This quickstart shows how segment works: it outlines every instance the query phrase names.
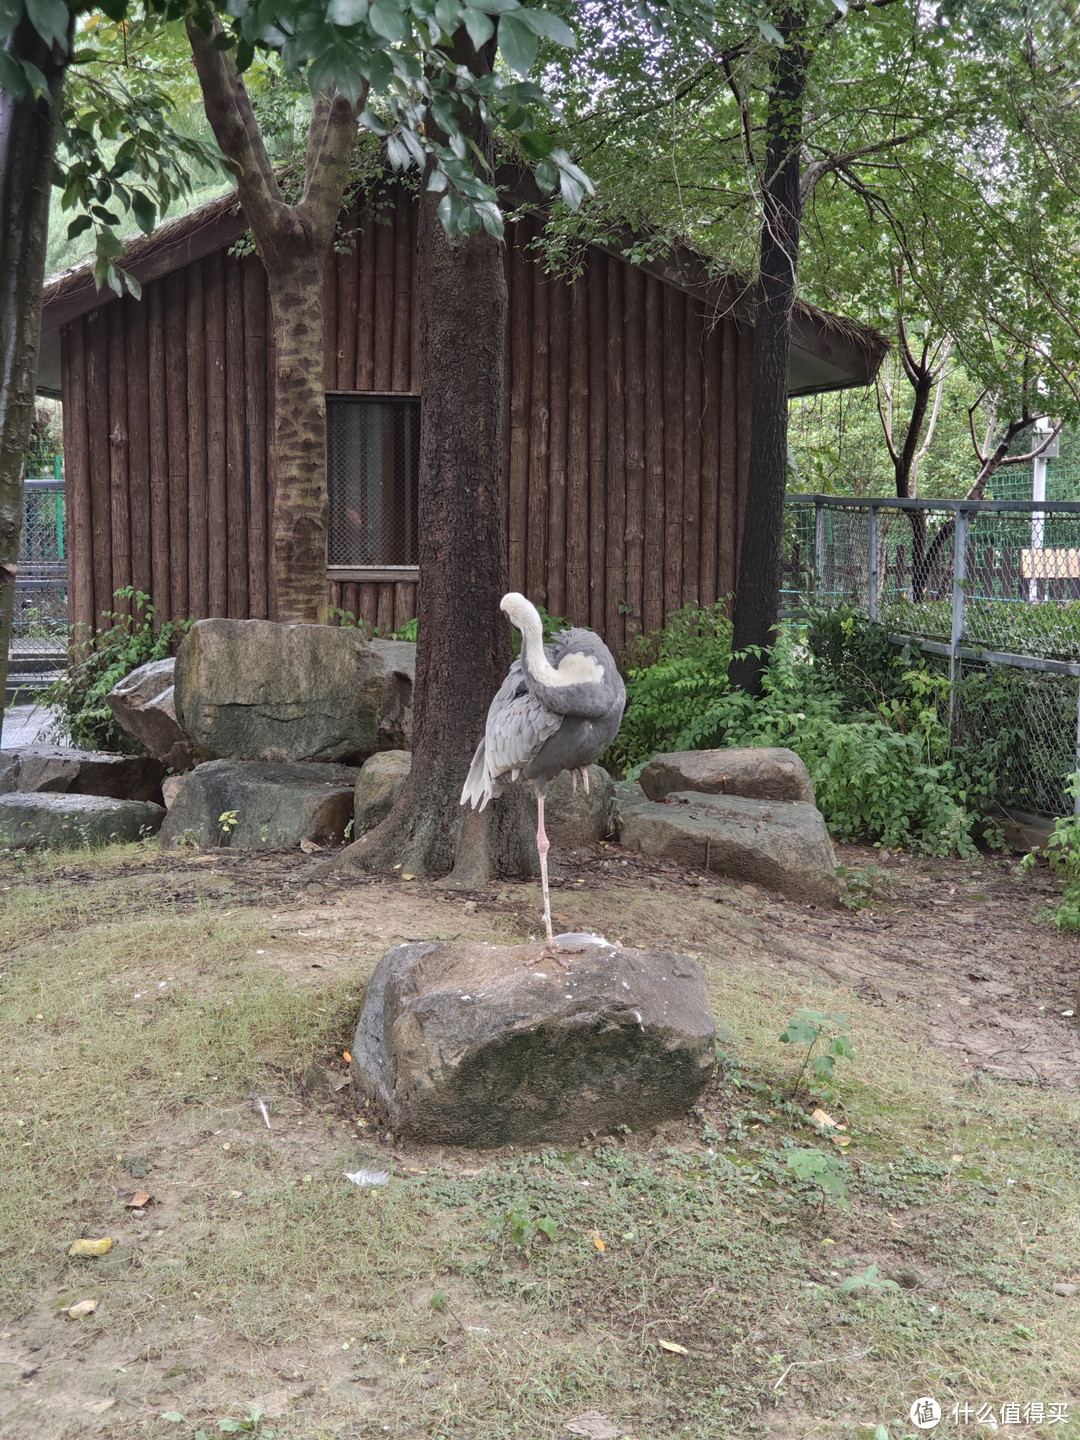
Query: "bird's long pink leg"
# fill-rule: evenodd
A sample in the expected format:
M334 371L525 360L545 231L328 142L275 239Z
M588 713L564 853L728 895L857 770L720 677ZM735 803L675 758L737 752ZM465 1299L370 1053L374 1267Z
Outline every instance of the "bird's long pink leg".
M550 946L554 941L550 904L547 862L547 857L550 846L544 823L545 797L541 794L537 796L538 808L537 847L540 861L544 909L543 914L547 941Z

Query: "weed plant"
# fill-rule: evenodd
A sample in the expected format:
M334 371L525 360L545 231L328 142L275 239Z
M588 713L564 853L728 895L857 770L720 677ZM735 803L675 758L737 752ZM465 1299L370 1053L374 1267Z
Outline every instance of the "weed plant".
M108 693L124 678L141 665L174 655L192 621L169 621L157 626L151 596L128 586L115 592L115 601L132 601L131 613L105 612L103 618L109 623L99 628L76 626L71 639L74 658L67 671L43 692L43 702L53 708L56 715L55 729L82 748L127 752L138 747L130 735L119 726L107 701Z

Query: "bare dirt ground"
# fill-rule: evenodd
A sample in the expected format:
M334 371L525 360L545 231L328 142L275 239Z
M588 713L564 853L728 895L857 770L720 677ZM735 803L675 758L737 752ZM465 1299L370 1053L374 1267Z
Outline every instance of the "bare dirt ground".
M424 1172L435 1157L358 1126L340 1058L327 1057L269 1098L269 1126L255 1105L195 1105L133 1139L128 1152L117 1156L117 1197L146 1188L153 1200L140 1211L118 1208L116 1251L94 1272L103 1280L152 1269L158 1283L118 1328L57 1324L58 1309L81 1298L68 1265L58 1258L28 1312L0 1317L0 1434L13 1440L48 1440L92 1434L120 1439L160 1433L123 1416L183 1411L213 1391L216 1374L247 1372L250 1395L269 1418L291 1412L308 1397L346 1392L356 1428L338 1430L344 1440L377 1432L394 1376L386 1360L358 1358L341 1340L239 1346L217 1318L214 1295L192 1295L186 1259L218 1227L241 1221L252 1174L271 1166L293 1172L299 1188L351 1148L358 1163L380 1163L393 1156L401 1173ZM829 983L911 1020L912 1035L929 1039L960 1071L985 1072L999 1081L1063 1090L1080 1089L1080 1028L1074 1015L1080 983L1080 939L1059 934L1042 915L1059 889L1050 876L1017 876L1015 859L981 858L977 864L922 860L845 847L838 856L851 871L877 865L884 872L871 905L856 912L795 904L748 885L730 884L606 847L562 856L553 901L558 928L599 930L614 942L679 949L727 971L780 974L809 986ZM216 905L269 914L264 960L298 990L318 992L347 976L364 976L389 945L412 939L517 939L539 932L539 887L507 881L482 894L458 896L424 880L344 879L326 874L317 857L221 853L189 859L165 858L141 864L158 905L165 898L179 913L206 905L207 876L213 878ZM521 1321L492 1302L476 1303L454 1315L458 1346ZM474 1175L486 1158L460 1152L436 1157L449 1174ZM163 1344L160 1311L179 1304L183 1292L187 1321ZM409 1366L409 1383L420 1388L438 1383L438 1349L427 1364ZM430 1325L432 1284L415 1283L418 1326ZM537 1343L566 1344L565 1336L545 1336L541 1314L530 1320ZM78 862L53 872L51 883L79 883ZM679 1142L677 1125L653 1138L657 1148ZM431 1433L404 1426L393 1431L402 1437ZM439 1249L439 1235L410 1241Z

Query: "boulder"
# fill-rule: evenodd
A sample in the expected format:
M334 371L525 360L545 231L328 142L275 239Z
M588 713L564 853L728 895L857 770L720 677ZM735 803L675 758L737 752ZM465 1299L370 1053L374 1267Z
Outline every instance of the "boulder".
M660 802L650 801L637 787L621 786L619 796L619 831L621 844L628 849L674 861L688 868L709 871L733 880L748 881L801 900L836 902L835 857L823 818L815 806L802 802L780 802L676 791Z
M815 803L815 794L805 764L795 752L787 748L733 747L717 749L669 753L655 756L641 771L640 785L650 800L659 801L676 790L731 795L760 800Z
M569 1141L627 1126L633 1129L684 1113L694 1102L714 1070L714 1027L702 969L684 955L589 944L563 954L568 969L544 956L540 946L420 942L401 945L385 954L368 984L352 1050L352 1075L361 1096L375 1106L395 1134L420 1142L483 1147Z
M0 793L42 793L81 794L159 803L161 799L161 783L165 773L164 767L154 757L75 749L56 746L31 746L9 754L12 761L0 769Z
M197 750L177 719L175 704L174 671L175 659L170 657L148 663L133 670L112 689L106 698L118 723L167 768L177 771L188 771L210 756Z
M182 787L175 796L161 830L161 842L166 846L189 843L205 847L256 849L298 845L304 839L319 845L341 844L353 811L353 791L358 773L354 767L310 762L278 763L219 759L201 764L186 776Z
M0 848L37 848L60 849L89 847L137 840L158 831L167 812L155 803L87 794L10 793L0 796Z
M366 641L357 629L307 624L281 625L262 620L207 619L195 622L182 642L175 666L175 703L178 720L197 748L218 756L275 762L308 761L360 763L375 751L410 748L412 733L412 692L415 669L415 644L393 641Z
M569 772L561 772L549 786L545 806L545 827L552 845L561 849L593 845L613 832L615 817L615 787L611 776L598 765L588 766L589 794L579 781L575 791Z
M368 758L361 767L356 783L354 801L354 839L375 828L390 811L407 779L411 768L411 753L403 750L391 750L378 753Z

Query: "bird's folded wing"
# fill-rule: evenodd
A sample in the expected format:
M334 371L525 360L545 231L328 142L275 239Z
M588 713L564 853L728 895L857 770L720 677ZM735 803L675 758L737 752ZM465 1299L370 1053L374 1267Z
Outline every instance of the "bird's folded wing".
M522 769L534 759L543 745L560 727L563 717L548 710L529 692L525 691L504 702L496 713L494 705L488 719L486 735L488 772L494 777Z

